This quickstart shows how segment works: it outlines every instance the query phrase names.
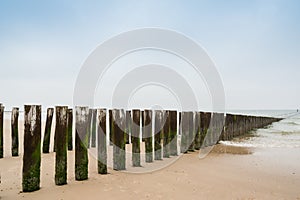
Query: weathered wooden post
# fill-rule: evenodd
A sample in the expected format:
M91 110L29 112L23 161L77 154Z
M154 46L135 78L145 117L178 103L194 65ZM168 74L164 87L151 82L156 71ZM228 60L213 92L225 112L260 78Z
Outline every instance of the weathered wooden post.
M189 112L189 131L188 142L189 146L188 151L194 151L195 149L195 133L194 118L194 114L193 112Z
M155 139L154 147L155 153L155 160L162 160L162 146L161 142L162 138L163 130L162 122L163 118L163 111L160 110L156 110L155 113L155 133L154 131Z
M235 127L234 120L234 115L230 114L229 113L230 119L229 134L229 140L231 140L234 136L234 125Z
M179 112L179 123L178 121L179 125L179 128L178 135L181 135L182 133L182 128L181 124L182 118L182 112Z
M23 192L30 192L34 191L39 190L40 186L40 176L41 154L41 105L25 105L24 108L24 148L23 163L23 167L22 186Z
M195 115L195 123L194 121L195 127L195 148L196 150L200 150L201 146L201 142L200 127L200 112L196 112Z
M169 145L170 141L170 115L169 111L165 111L165 117L164 117L166 121L165 122L163 130L163 158L169 158L170 156L170 143Z
M98 173L101 174L107 174L107 156L106 137L106 109L99 109L98 112L98 122L99 120L98 127Z
M244 116L243 115L239 115L238 131L238 136L245 134L243 133L244 121Z
M88 149L87 151L88 145L89 136L88 131L88 125L89 111L88 107L77 107L75 108L76 112L75 138L75 179L79 181L88 179Z
M250 117L249 116L245 116L245 122L244 131L246 135L249 131L249 128L248 130L249 126L249 121Z
M232 115L230 114L226 114L225 123L224 138L224 140L231 140L232 130L232 125L233 127L232 120Z
M235 115L233 115L233 137L237 136L238 128L238 117L235 113Z
M0 106L0 159L3 158L4 152L4 143L3 132L4 116L4 107L1 103Z
M221 134L224 132L225 124L225 114L223 113L218 113L218 128L217 132L218 130L216 141L219 141L220 139Z
M188 148L189 146L188 142L189 132L189 113L187 112L182 112L181 119L182 134L181 135L181 145L180 152L183 153L187 153Z
M177 148L177 111L171 111L169 112L170 118L170 155L172 156L176 156L178 155Z
M73 109L68 109L67 117L68 119L67 123L68 125L68 149L69 151L73 150Z
M126 136L126 144L129 144L130 140L129 141L131 130L131 123L132 121L131 116L131 112L130 110L126 110L126 114L125 112L126 118L126 132L125 130Z
M139 167L141 166L140 161L140 110L132 110L133 119L132 130L131 138L132 144L132 162L134 167Z
M68 108L67 106L57 106L56 109L56 124L55 128L56 138L56 157L55 164L56 162L55 169L55 184L58 185L63 185L67 184L67 146L68 124L68 120L67 116Z
M91 134L92 136L91 132L92 128L91 130L92 120L93 109L89 109L88 116L88 123L87 130L88 138L88 142L87 140L88 144L87 147L90 148L91 146Z
M145 143L145 139L143 127L145 126L144 122L145 124L144 116L144 112L142 109L141 114L141 118L142 132L142 138L141 138L143 143L144 141Z
M226 118L224 115L224 124L223 128L221 132L221 135L219 136L218 143L220 141L224 141L225 139L225 131L226 127L225 124Z
M43 148L43 153L49 153L50 143L50 139L52 123L54 110L53 108L49 108L47 109L47 113L46 124L44 133Z
M211 118L212 113L208 112L204 112L203 115L203 119L201 116L201 124L203 124L203 128L202 130L203 132L201 133L202 137L201 136L203 143L202 145L205 147L209 146L209 135Z
M96 147L96 129L97 123L96 125L97 113L97 109L92 109L92 114L91 129L91 147Z
M112 110L109 110L109 123L108 121L109 125L109 137L110 145L113 145L114 143L113 138L114 140L113 131L113 123L112 125L113 121L112 117L113 118L112 116L113 114L112 115Z
M11 120L11 125L12 147L12 156L18 156L19 154L19 144L18 127L18 122L19 112L19 108L14 108L12 109Z
M220 139L224 127L223 124L224 126L224 113L213 113L213 124L214 122L212 136L212 141L211 145L215 145Z
M147 163L153 162L153 154L152 137L152 111L150 110L145 110L144 113L144 126L143 128L145 145L146 159L145 159Z
M125 119L125 113L123 109L119 110L120 109L115 109L112 111L113 117L113 134L114 138L113 153L113 169L116 170L125 170L126 168L126 161L125 142L125 134L124 132L126 120Z

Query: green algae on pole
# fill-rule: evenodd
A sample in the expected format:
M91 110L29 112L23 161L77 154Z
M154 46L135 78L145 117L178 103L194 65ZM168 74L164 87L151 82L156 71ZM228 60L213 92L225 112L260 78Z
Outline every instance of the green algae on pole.
M98 112L98 122L99 120L98 127L98 149L98 174L107 174L107 156L106 137L106 109L99 109Z
M4 114L4 107L1 103L0 105L0 158L3 158L4 153L3 149L4 150L3 146L4 146L3 130Z
M221 136L222 138L222 133L224 129L224 113L213 113L213 130L212 135L213 133L212 137L213 136L211 145L215 145L220 139Z
M77 107L75 108L76 112L75 138L75 179L78 181L87 180L88 178L88 149L87 151L88 145L89 136L88 131L88 125L89 111L88 107Z
M40 177L41 155L41 105L25 105L24 108L24 146L23 163L22 188L23 192L32 192L40 189Z
M97 109L92 109L92 113L91 128L91 147L96 147L96 129L97 123L96 125L97 113Z
M52 123L54 110L53 108L48 108L47 111L47 115L45 128L43 144L43 153L49 153L50 143L50 139Z
M67 114L67 118L68 122L67 120L68 128L68 136L67 134L68 142L68 149L69 151L73 150L73 109L68 109Z
M188 125L189 129L188 127L189 133L188 138L188 142L189 148L188 146L188 151L194 151L195 149L195 133L194 118L194 112L189 112L189 127Z
M130 140L129 141L131 130L131 123L132 121L131 116L131 112L132 111L128 110L125 112L126 118L126 131L125 129L126 137L126 144L129 144Z
M109 110L109 123L108 121L109 127L109 137L110 145L113 145L114 143L113 138L114 140L113 133L113 129L112 120L113 122L112 117L112 110Z
M68 125L68 120L67 116L68 108L67 106L57 106L56 109L56 124L55 128L56 138L56 145L55 174L55 184L58 185L63 185L67 184L67 145Z
M210 124L211 118L211 113L209 112L203 112L205 113L201 113L200 118L201 116L201 125L202 123L201 128L203 124L203 128L200 129L202 130L201 137L202 142L201 146L205 147L209 146L208 141L208 137Z
M230 140L232 139L231 135L232 137L233 122L232 124L233 116L230 114L226 114L225 121L225 125L223 139L221 140Z
M176 156L178 155L177 148L177 111L171 111L169 112L170 118L170 155L172 156Z
M163 111L159 110L156 110L155 113L155 121L154 128L155 126L154 139L155 137L154 146L155 156L155 160L162 160L162 143L161 143L163 131L162 125L163 115Z
M16 107L12 109L11 120L11 125L12 147L12 156L18 156L19 154L19 145L18 128L18 122L19 112L19 108L16 108Z
M141 167L140 160L140 110L132 110L133 121L132 126L132 132L131 136L132 146L132 161L133 167Z
M88 114L87 130L88 137L88 141L87 141L88 143L87 148L90 148L91 144L91 128L93 109L89 109Z
M114 142L113 149L113 169L116 170L125 170L126 168L126 161L125 142L126 138L124 132L126 120L125 119L125 113L123 109L114 109L112 112L113 116L112 118Z
M143 143L144 141L145 143L145 138L143 128L145 126L144 123L145 122L144 117L144 111L141 111L141 119L142 133L142 138L141 138Z
M182 116L182 112L179 112L179 123L178 121L179 127L178 125L179 128L178 135L181 135L182 133L182 128L181 124Z
M187 112L182 112L181 117L181 126L182 130L181 139L181 143L180 152L183 153L187 153L188 147L189 143L188 145L189 129L189 113Z
M169 158L170 156L170 143L169 145L170 141L170 118L169 111L165 111L165 115L164 118L166 119L165 123L163 127L163 158Z
M149 163L153 162L153 147L152 143L153 139L152 132L152 111L150 110L145 110L144 113L144 120L143 133L145 144L146 159L145 159L147 163Z
M200 127L200 112L196 112L195 115L195 123L194 121L195 129L195 148L196 150L200 150L201 146L201 142Z

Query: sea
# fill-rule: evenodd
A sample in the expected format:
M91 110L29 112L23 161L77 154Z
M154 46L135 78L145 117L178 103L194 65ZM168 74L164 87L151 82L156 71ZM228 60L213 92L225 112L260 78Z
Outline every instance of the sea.
M219 143L226 145L244 147L272 148L300 148L300 111L296 110L242 110L238 111L228 111L228 113L241 114L249 115L262 116L276 117L283 118L283 120L274 123L266 127L251 131L249 134L234 139L230 141L222 141Z

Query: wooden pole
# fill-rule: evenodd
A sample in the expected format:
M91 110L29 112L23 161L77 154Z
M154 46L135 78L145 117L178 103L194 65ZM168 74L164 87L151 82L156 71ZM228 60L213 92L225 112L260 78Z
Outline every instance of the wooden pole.
M216 142L220 141L221 134L223 133L225 126L225 114L223 113L218 113L218 123L217 121L218 125L218 128L216 138Z
M208 140L209 138L206 138L207 136L208 132L209 132L209 128L211 119L211 113L209 112L204 112L203 115L203 119L201 116L201 124L203 121L203 128L202 132L203 131L201 135L202 135L203 146L206 147L209 145L209 140ZM205 137L207 141L204 141Z
M113 146L113 169L116 170L125 170L126 168L126 160L125 141L126 139L124 131L125 127L126 120L125 119L125 113L123 109L115 109L112 111L113 117L113 130L114 142L115 142Z
M200 112L196 112L195 115L195 123L194 121L195 125L195 148L196 150L200 150L201 146L201 142L200 127Z
M43 144L43 153L49 153L50 143L50 139L52 123L54 110L53 108L48 108L47 111L46 125L45 128Z
M130 140L129 141L131 130L131 121L132 123L131 115L131 111L129 110L127 110L125 114L126 114L126 132L125 130L126 136L126 144L129 144Z
M181 124L182 120L182 112L179 112L179 123L178 121L179 125L179 130L178 135L181 135L182 133L182 128Z
M109 133L109 137L110 145L113 145L114 143L113 138L114 140L113 132L113 128L112 121L113 123L112 116L112 110L109 110L109 131L110 129Z
M132 110L133 119L132 130L131 140L132 142L132 162L134 167L139 167L141 166L140 161L140 110Z
M11 118L11 122L12 144L12 156L18 156L19 154L19 144L18 127L18 122L19 112L19 108L13 108L12 111Z
M91 147L96 147L96 129L97 123L96 125L97 113L97 109L92 109L92 120L91 125L92 123L91 128Z
M144 126L143 128L145 145L146 157L146 162L149 163L153 162L153 147L152 143L153 139L152 134L152 111L150 110L145 110L144 113Z
M162 122L163 118L163 111L157 110L155 112L155 133L154 131L155 139L154 149L155 151L155 160L162 160L162 146L161 142L162 138L163 130Z
M195 149L195 133L194 118L194 114L193 112L189 112L189 131L188 142L189 146L188 151L194 151Z
M233 137L237 136L238 128L238 116L237 115L233 115Z
M165 111L165 116L164 118L166 119L163 130L163 158L169 158L170 156L170 143L169 145L170 141L170 116L169 111Z
M170 116L170 155L172 156L176 156L178 155L177 148L177 111L171 111L169 112Z
M181 145L180 152L183 153L187 153L188 148L188 144L189 128L189 113L187 112L182 112L181 119L182 134L181 137Z
M106 109L99 109L98 112L98 117L99 121L98 126L98 174L107 174L107 155L106 136Z
M225 125L223 138L224 142L225 140L229 140L230 137L229 137L231 122L230 114L226 114L225 121Z
M34 191L39 190L40 186L40 176L41 154L41 106L37 105L25 105L24 108L25 113L24 114L24 146L23 165L22 186L23 192L30 192Z
M4 154L4 143L3 132L4 116L4 107L1 103L0 106L0 159L3 158Z
M67 123L68 125L68 149L69 151L73 150L73 111L72 109L68 109L67 117L68 119Z
M56 109L56 125L55 130L57 142L56 145L56 152L55 179L55 184L58 185L63 185L67 184L67 146L68 140L67 142L68 128L68 117L67 119L68 111L68 107L66 106L57 106Z
M144 114L145 115L144 111L141 111L141 117L142 131L142 142L145 142L144 129L143 127L146 125L143 123L145 123L144 116L145 118Z
M93 109L89 109L88 116L87 132L88 136L88 141L87 141L88 143L87 148L90 148L91 144L91 137L92 133L91 135L92 128L91 130L92 121Z
M87 151L88 145L89 136L88 131L88 125L89 111L88 107L76 107L76 124L75 129L76 133L75 138L75 179L79 181L88 179L88 149Z

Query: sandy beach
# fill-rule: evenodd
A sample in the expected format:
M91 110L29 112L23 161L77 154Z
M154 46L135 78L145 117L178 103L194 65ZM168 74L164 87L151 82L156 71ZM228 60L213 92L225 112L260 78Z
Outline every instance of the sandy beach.
M182 156L172 164L160 170L148 173L136 174L109 169L109 174L105 175L98 175L96 161L93 156L89 156L89 180L80 182L74 180L74 151L68 152L68 184L64 186L55 186L54 179L55 153L45 154L42 155L41 173L41 190L31 193L21 193L22 165L22 155L14 159L8 155L10 151L6 147L6 157L0 160L2 181L0 185L0 199L97 199L101 198L106 199L300 199L300 156L298 148L249 148L220 145L216 145L212 152L203 159L198 159L198 152L189 153ZM9 121L6 120L6 131L10 129L8 125ZM10 141L9 137L5 137L6 142ZM154 165L160 162L166 161L155 161ZM129 166L128 172L132 170Z

